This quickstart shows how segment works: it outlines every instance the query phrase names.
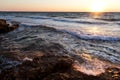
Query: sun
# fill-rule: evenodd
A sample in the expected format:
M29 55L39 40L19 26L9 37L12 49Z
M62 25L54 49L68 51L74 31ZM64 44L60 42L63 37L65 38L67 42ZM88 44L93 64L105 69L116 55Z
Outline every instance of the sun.
M94 0L91 4L90 11L93 12L103 12L105 10L106 2L101 0Z

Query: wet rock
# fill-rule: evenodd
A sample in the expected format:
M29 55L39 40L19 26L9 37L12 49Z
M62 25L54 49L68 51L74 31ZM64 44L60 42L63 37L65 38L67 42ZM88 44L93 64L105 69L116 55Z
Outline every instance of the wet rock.
M6 23L6 20L0 19L0 33L3 33L8 32L9 28L7 27L10 25Z
M63 73L67 71L72 65L74 61L74 60L68 57L64 57L63 55L63 57L51 56L44 56L40 58L34 58L33 61L26 61L22 64L12 68L8 69L2 71L0 75L0 79L5 80L39 80L37 79L41 80L48 76L49 75L51 75L53 73L61 72L61 69L63 69L62 72ZM58 71L57 69L56 71L58 63L60 65L62 65L58 67ZM63 62L65 63L62 63Z
M2 19L0 19L0 24L4 24L2 25L6 24L6 20Z
M36 51L40 51L46 54L47 55L59 55L68 54L68 52L64 47L64 46L58 43L50 42L47 41L40 38L38 39L34 39L34 42L32 43L25 42L28 43L28 46L23 47L21 50L24 51L30 51L34 53ZM24 38L24 40L25 40L25 39Z
M0 72L5 69L15 66L21 63L18 59L17 61L17 58L14 58L14 56L10 58L10 57L5 56L7 55L4 56L3 54L2 56L0 52Z
M49 75L45 78L42 80L68 80L70 76L68 74L64 73L56 73Z
M108 80L120 80L120 69L119 69L115 67L110 67L108 68L107 68L105 73L104 73L100 75L104 77Z
M13 23L11 27L9 24L7 24L6 20L2 19L0 19L0 33L6 33L11 31L19 27L19 24L16 22Z
M115 77L110 76L111 72L109 72L110 69L111 71L111 69L115 71L119 71L119 69L117 68L111 68L107 69L105 73L95 76L91 75L88 75L84 73L78 71L73 67L74 61L74 59L69 57L63 56L44 56L40 57L37 57L35 58L31 61L27 60L25 61L21 64L11 68L3 70L0 74L0 79L3 80L120 80L120 79L118 76L117 78ZM113 74L117 74L119 75L119 73L114 72L111 74L115 73Z
M31 29L27 29L21 32L19 32L16 34L7 34L9 35L5 38L9 38L8 41L4 42L6 40L3 40L4 43L2 45L6 46L4 47L0 45L0 52L4 52L3 56L4 55L5 56L4 61L7 57L7 60L3 62L3 60L1 60L0 64L7 63L7 61L11 61L12 62L15 60L20 60L25 61L21 64L16 65L18 66L12 66L12 68L8 68L3 70L2 71L0 74L0 80L120 80L120 78L117 76L120 74L118 71L120 70L117 68L110 68L106 70L106 72L97 76L90 75L86 75L85 73L80 72L73 68L74 59L78 60L81 63L85 61L83 60L82 60L80 56L72 54L70 54L68 50L61 44L55 41L56 39L52 41L50 38L52 37L48 37L48 39L46 39L46 35L42 33L47 33L47 32L51 33L54 31L58 31L57 30L44 27L38 28L34 27ZM41 52L45 55L47 55L48 56L37 57L37 54L35 58L33 55L36 51ZM41 37L43 38L35 38L31 36L36 34L35 33L43 34ZM69 54L72 58L64 56L61 56L66 54ZM13 46L17 43L18 46L19 43L20 47L16 48L16 46ZM9 53L6 52L10 52L12 49L12 52L8 54ZM18 53L17 51L15 52L16 49L18 49ZM3 66L2 68L7 66L1 65ZM70 41L70 43L73 42L75 41ZM40 32L37 30L41 30ZM52 33L54 34L56 34L57 33ZM108 71L111 70L112 72ZM62 35L61 39L63 37ZM88 58L90 57L88 56L87 56ZM57 35L52 35L55 36ZM68 38L69 39L72 37ZM13 42L11 41L14 40ZM45 35L45 39L44 37ZM0 39L2 40L2 38ZM14 41L15 43L13 43ZM79 42L78 44L80 44ZM21 46L22 44L22 48ZM39 52L38 54L40 54ZM6 65L8 64L4 64ZM10 63L9 65L11 65Z

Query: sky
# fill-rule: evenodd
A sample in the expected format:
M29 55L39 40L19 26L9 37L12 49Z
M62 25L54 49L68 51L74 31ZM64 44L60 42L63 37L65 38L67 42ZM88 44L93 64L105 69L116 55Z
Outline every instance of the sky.
M120 0L0 0L0 11L57 11L55 12L59 11L58 12L64 11L62 12L66 11L65 12L67 11L74 12L82 12L97 11L112 12L116 12L114 11L120 12ZM105 5L102 5L103 4Z

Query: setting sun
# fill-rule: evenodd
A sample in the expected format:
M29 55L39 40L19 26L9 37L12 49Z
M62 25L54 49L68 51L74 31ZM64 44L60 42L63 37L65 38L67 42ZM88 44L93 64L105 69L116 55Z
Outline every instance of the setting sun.
M96 0L91 3L90 11L93 12L103 12L105 9L105 5L106 5L105 1L98 0L100 1Z
M115 11L120 12L120 0L1 0L0 3L0 11L28 11L43 12L117 12ZM20 5L17 5L18 4Z

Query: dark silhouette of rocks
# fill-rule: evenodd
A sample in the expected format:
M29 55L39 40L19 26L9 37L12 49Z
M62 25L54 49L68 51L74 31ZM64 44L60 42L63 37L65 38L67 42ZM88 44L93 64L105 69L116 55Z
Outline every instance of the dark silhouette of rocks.
M25 61L21 64L16 66L9 69L6 69L1 72L0 77L1 80L120 80L120 77L119 76L115 77L112 76L115 76L110 74L108 70L112 70L117 69L118 73L120 70L116 68L110 68L104 73L97 76L89 75L87 75L78 71L73 67L74 63L74 59L69 57L63 56L41 56L43 57L38 57L33 59L33 61L25 60L27 61Z
M13 22L11 27L9 24L7 24L6 20L2 19L0 19L0 33L6 33L12 31L20 26L19 25L17 22Z

